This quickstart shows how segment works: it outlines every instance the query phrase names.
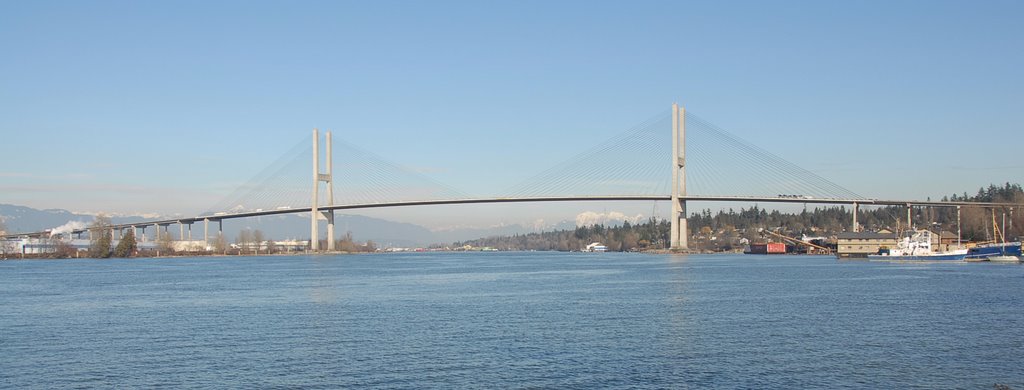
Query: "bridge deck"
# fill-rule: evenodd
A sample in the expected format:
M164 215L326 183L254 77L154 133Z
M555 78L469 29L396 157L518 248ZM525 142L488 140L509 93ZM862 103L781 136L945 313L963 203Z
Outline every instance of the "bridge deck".
M607 196L522 197L518 198L473 198L390 202L338 205L317 207L322 211L415 206L502 203L549 202L584 201L667 201L672 199L670 195L613 195ZM1024 204L991 202L968 202L860 199L844 199L797 197L718 196L698 196L680 197L685 201L765 203L839 204L851 204L893 206L927 206L948 207L963 206L986 207L1022 207ZM110 225L114 229L159 225L163 226L175 224L192 224L200 222L296 213L309 213L312 207L305 207L234 213L219 213L193 217L144 221L133 223ZM47 235L49 231L11 234L0 236L4 238L35 237ZM74 230L72 233L83 233L88 230Z

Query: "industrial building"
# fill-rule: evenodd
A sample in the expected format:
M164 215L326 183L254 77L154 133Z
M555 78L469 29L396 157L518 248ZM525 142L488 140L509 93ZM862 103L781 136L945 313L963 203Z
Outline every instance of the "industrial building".
M870 254L876 254L881 247L893 248L896 244L896 234L884 230L880 232L844 232L837 235L837 251L836 253L839 258L866 258Z

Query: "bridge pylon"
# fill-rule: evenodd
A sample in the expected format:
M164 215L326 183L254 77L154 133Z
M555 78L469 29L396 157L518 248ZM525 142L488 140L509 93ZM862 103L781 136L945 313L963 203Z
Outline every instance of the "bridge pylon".
M673 125L672 132L673 151L672 160L672 192L671 197L672 209L670 219L671 224L670 239L670 248L677 250L688 250L688 234L686 214L686 203L685 199L686 193L685 160L685 109L674 102L672 106L672 121Z
M313 189L311 199L311 251L319 251L319 244L318 221L322 219L327 220L327 251L335 251L334 232L334 209L319 211L320 182L327 182L327 206L334 206L332 168L332 138L330 130L325 132L326 151L325 162L325 173L320 173L319 160L319 134L318 129L313 129Z

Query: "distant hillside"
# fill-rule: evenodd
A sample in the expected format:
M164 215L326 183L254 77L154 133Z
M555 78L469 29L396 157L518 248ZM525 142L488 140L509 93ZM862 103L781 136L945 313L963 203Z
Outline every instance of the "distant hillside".
M435 234L426 228L418 225L390 221L358 215L336 214L335 219L336 236L340 237L350 231L354 240L360 242L371 240L377 243L381 247L414 247L428 245L435 241ZM300 239L308 239L310 231L310 222L308 216L289 214L263 217L228 220L224 223L228 241L233 241L242 229L261 230L265 237L277 239L293 238ZM321 222L320 235L326 234L326 222Z
M530 230L520 225L511 225L482 229L460 229L441 231L433 231L418 225L390 221L358 215L337 214L336 219L336 234L339 238L347 232L351 232L354 240L361 242L371 240L383 247L423 247L437 243L445 243L488 236L520 234L526 233ZM55 228L76 221L82 226L87 225L93 221L94 216L85 214L77 214L66 210L56 209L40 210L23 206L0 204L0 218L10 233L35 232ZM240 219L224 220L224 231L228 242L234 242L242 229L261 230L265 237L272 239L308 239L310 226L308 217L292 214ZM139 216L112 217L112 222L116 224L138 222L152 219ZM192 238L199 239L204 231L201 223L192 226ZM177 238L179 228L173 224L168 230ZM326 225L322 221L321 234L326 231ZM211 229L216 229L216 224L211 224ZM152 234L152 230L147 229L147 233Z
M3 221L8 231L13 233L41 231L61 226L73 221L77 221L87 224L94 220L94 216L85 214L77 214L61 209L52 209L40 210L23 206L0 204L0 217ZM112 222L116 224L138 222L146 219L138 216L130 216L128 217L112 217Z

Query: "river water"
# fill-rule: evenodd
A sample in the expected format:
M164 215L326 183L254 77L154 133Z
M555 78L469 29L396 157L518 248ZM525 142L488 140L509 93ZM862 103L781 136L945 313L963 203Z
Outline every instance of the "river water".
M111 260L0 261L0 388L138 387L467 388L990 388L997 383L1024 390L1024 266L992 264L901 264L837 261L833 257L531 253L435 253L326 256L178 258Z

